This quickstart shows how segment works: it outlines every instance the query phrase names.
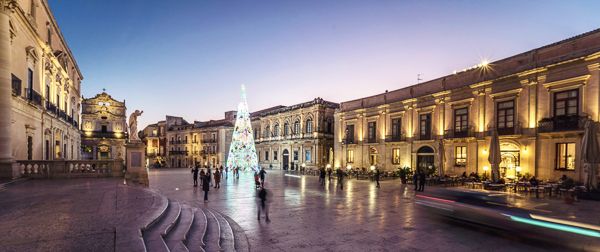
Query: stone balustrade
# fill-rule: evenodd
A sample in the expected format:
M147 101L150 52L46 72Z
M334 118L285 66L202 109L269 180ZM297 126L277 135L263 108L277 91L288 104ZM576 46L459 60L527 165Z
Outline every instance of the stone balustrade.
M24 177L41 178L63 178L86 177L118 177L123 176L123 171L124 165L122 160L41 160L21 160L16 162L18 165L20 174Z

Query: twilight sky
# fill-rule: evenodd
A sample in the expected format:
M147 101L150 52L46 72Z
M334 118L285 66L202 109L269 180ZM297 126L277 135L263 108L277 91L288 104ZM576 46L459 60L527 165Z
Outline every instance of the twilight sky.
M239 86L246 83L250 110L254 111L277 105L292 105L319 97L336 102L347 101L415 84L419 72L424 81L437 78L478 63L483 57L493 61L564 39L600 27L600 1L351 1L308 0L290 1L276 0L272 1L112 0L50 0L50 5L84 76L82 87L84 97L93 96L104 88L116 99L126 100L129 114L134 108L146 111L140 119L140 128L163 119L167 114L183 116L187 121L221 119L224 111L236 109L239 101Z

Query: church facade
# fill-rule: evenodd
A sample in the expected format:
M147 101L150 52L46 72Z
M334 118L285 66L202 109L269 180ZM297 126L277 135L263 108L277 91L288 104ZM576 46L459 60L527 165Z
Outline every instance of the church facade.
M125 101L119 101L113 98L105 92L103 92L91 98L84 99L82 103L81 135L82 143L81 145L82 159L89 160L96 160L125 159L125 144L128 137L128 129L126 121L126 110Z

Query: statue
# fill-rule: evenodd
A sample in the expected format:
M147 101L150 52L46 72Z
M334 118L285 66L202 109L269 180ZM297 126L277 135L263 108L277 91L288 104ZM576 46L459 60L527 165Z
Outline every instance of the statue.
M143 112L143 111L136 110L130 115L129 120L129 141L131 142L136 141L140 141L140 140L137 133L137 117L141 116Z

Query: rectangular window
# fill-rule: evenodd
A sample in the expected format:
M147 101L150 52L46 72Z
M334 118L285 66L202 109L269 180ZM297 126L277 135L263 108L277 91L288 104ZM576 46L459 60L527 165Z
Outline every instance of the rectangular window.
M392 151L392 163L395 164L400 164L400 149L398 148L393 148Z
M566 91L558 92L554 94L554 116L563 116L578 115L578 90L576 89L574 90L570 90Z
M369 122L368 125L368 141L372 143L375 142L376 142L376 122Z
M354 151L352 150L347 150L347 162L349 163L353 163L354 161Z
M278 151L274 151L273 154L273 160L277 161L278 159Z
M429 112L428 114L424 114L420 115L420 121L419 119L420 125L419 129L420 139L423 140L427 140L431 139L431 115Z
M509 101L499 102L497 104L497 126L499 134L510 134L514 133L514 99Z
M107 126L106 125L102 125L101 128L101 132L106 133L107 131Z
M455 166L466 166L467 162L467 147L465 146L456 146L455 149Z
M311 162L311 151L309 150L305 150L305 161L307 162Z
M464 133L468 131L468 108L464 107L466 108L455 109L454 112L454 132L457 133Z
M267 151L265 151L265 161L268 161L269 159L269 152Z
M293 159L294 161L298 161L299 155L299 154L297 150L293 152Z
M574 170L575 168L575 143L557 143L556 148L556 169L569 170Z
M399 139L401 135L401 119L399 118L395 118L397 119L392 119L392 136L393 140L399 140Z
M347 145L348 144L353 144L354 142L354 125L347 125L345 135Z

